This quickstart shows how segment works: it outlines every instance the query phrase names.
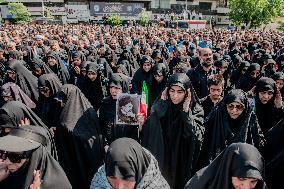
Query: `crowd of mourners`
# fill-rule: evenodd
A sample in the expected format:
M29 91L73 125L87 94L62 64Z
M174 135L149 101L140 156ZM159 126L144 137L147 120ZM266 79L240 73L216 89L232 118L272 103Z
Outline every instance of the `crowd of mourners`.
M0 84L1 88L0 113L0 189L9 189L163 189L276 189L281 188L284 175L284 108L283 103L284 87L284 34L278 31L250 30L229 30L221 29L183 30L159 27L144 27L138 26L116 27L96 25L2 25L0 29ZM124 93L141 95L144 82L148 89L148 101L147 114L138 113L136 117L137 125L116 124L116 106L118 95Z

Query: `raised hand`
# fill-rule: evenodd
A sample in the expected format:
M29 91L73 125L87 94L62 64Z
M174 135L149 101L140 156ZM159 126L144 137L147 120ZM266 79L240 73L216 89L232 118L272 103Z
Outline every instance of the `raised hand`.
M166 87L162 93L161 96L162 101L163 100L167 100L168 98L167 90L168 92L168 87Z
M277 90L274 102L276 108L281 108L283 105L282 96L279 90L277 88Z
M192 96L190 88L188 89L187 90L187 97L186 97L184 102L183 105L183 111L187 113L189 110L192 99Z

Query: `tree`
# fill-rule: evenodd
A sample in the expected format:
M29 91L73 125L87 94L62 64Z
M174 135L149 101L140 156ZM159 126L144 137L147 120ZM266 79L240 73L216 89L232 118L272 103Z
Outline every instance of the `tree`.
M9 9L10 9L10 13L15 16L16 23L18 24L22 24L31 22L32 18L31 20L31 14L28 10L26 6L23 5L23 3L14 2L12 3L8 3Z
M278 24L279 22L279 27L277 29L283 32L284 32L284 21L279 21Z
M147 12L146 12L144 8L140 13L139 15L139 19L140 25L145 26L147 26L149 23L149 16Z
M112 15L107 18L107 24L111 25L112 26L121 26L122 24L122 19L120 15L116 14Z
M230 10L229 15L230 19L237 25L245 24L248 27L257 27L262 25L263 24L267 24L271 22L277 17L281 15L281 11L283 10L284 6L284 0L230 0L229 2L229 6Z

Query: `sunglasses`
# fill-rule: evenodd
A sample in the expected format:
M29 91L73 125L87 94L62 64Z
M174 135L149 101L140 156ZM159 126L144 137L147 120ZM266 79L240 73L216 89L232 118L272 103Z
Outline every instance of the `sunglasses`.
M30 155L30 153L26 152L25 152L21 154L14 153L10 152L6 152L2 151L1 153L0 151L0 157L2 160L6 160L7 158L11 161L10 162L15 163L19 163L22 161L20 160L27 159L28 159Z
M238 112L239 111L243 111L245 107L242 105L241 105L227 104L227 108L230 110L232 110L236 108Z

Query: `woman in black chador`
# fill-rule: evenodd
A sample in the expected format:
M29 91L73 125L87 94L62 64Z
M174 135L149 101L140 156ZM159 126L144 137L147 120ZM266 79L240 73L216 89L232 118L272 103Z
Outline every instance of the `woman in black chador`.
M3 105L0 110L0 127L1 129L19 127L19 126L25 119L25 118L29 120L31 125L35 125L38 127L42 127L51 142L50 145L47 145L47 148L53 157L57 160L57 154L55 144L52 135L49 130L48 128L36 114L29 108L24 104L18 101L10 101Z
M37 112L39 116L42 120L49 128L55 126L55 122L54 117L56 112L54 110L56 104L55 103L54 97L60 89L62 85L58 77L53 73L51 74L43 74L43 75L39 77L38 81L39 95L39 100L37 106Z
M110 96L107 97L103 99L102 104L99 111L99 115L100 125L102 129L103 135L107 142L107 144L109 144L113 141L118 138L125 137L134 138L132 139L138 140L138 130L137 126L133 125L117 125L115 124L116 114L116 106L117 98L119 93L128 93L129 91L129 82L128 77L122 74L114 73L111 78L109 84Z
M111 143L110 147L108 149L104 165L100 167L98 171L95 175L91 183L90 189L99 189L120 188L131 189L170 189L169 185L161 174L159 168L158 163L154 156L147 150L142 147L138 142L132 139L128 138L120 138Z
M282 182L284 178L284 169L283 171L284 163L284 120L282 117L282 120L276 125L269 130L266 134L266 142L265 149L263 155L265 159L266 163L266 180L267 184L270 189L275 189L280 188L278 187L282 185Z
M103 143L102 136L100 131L98 118L95 110L87 99L79 89L75 85L67 84L62 86L61 90L57 94L55 98L62 108L59 111L59 118L53 118L57 120L57 125L55 133L55 137L58 153L59 161L72 185L73 189L84 189L89 188L92 177L102 163L103 153Z
M206 167L200 170L189 180L184 189L239 189L243 188L250 189L268 189L263 179L264 175L264 160L261 155L259 151L253 146L249 144L243 143L234 143L229 146L210 164Z
M244 90L245 92L249 91L253 88L260 77L261 68L259 64L255 63L252 63L247 70L240 78L236 85L236 88Z
M39 95L38 92L37 87L38 87L37 83L37 79L20 61L16 60L11 60L8 65L6 78L5 79L5 83L10 82L16 83L23 91L24 93L30 97L33 102L37 103Z
M167 82L168 72L166 65L163 63L158 63L153 67L153 71L152 73L154 78L153 81L150 86L149 95L149 101L148 108L150 109L155 100L161 93L166 86Z
M55 159L51 155L47 148L51 142L45 132L44 128L38 126L32 125L25 126L12 129L10 133L6 136L0 138L0 150L1 164L8 170L8 174L6 178L3 178L3 172L1 173L0 184L0 189L29 189L34 188L51 189L70 189L72 188L63 170ZM40 174L36 176L35 170ZM37 182L36 179L39 179L40 183ZM35 185L39 185L39 187L35 187ZM2 170L4 167L1 167Z
M83 85L82 85L81 89L83 93L89 101L95 110L97 110L100 108L101 102L104 97L104 91L105 87L103 84L101 74L99 70L98 64L94 63L89 63L86 68L87 73L86 80L85 80Z
M202 149L199 158L198 165L198 169L202 168L206 166L218 156L221 152L225 148L232 143L237 142L243 142L248 143L254 145L257 149L263 147L264 137L261 131L255 114L250 107L248 99L246 95L241 89L235 89L230 91L218 105L213 109L204 122L205 130L204 140L202 145Z
M263 77L259 79L260 80L256 83L255 92L255 109L258 120L260 127L264 133L265 135L268 130L274 126L283 118L284 112L282 98L281 94L277 88L274 80L270 78L264 77Z
M194 91L191 85L190 80L186 74L178 73L179 74L174 74L169 78L167 86L158 99L153 105L150 116L142 127L142 145L149 150L157 159L163 175L173 189L178 189L182 188L190 177L194 174L193 172L201 147L204 132L203 121L204 112Z

